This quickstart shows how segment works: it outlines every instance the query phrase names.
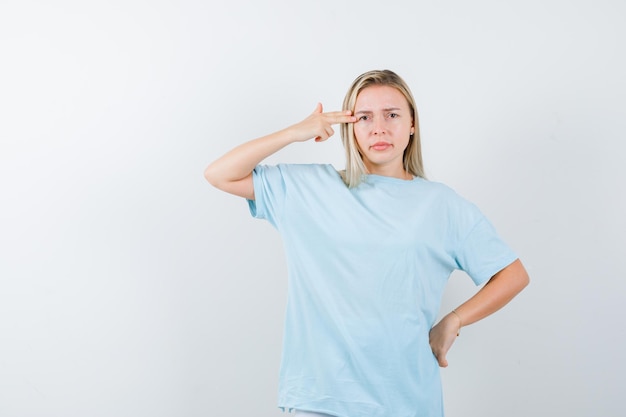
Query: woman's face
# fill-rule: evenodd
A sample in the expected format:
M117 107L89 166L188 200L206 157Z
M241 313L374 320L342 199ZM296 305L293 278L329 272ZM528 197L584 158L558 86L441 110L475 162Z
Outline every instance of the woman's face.
M406 174L403 165L403 154L409 142L410 136L414 131L412 114L408 102L402 93L394 87L377 85L365 88L358 95L356 100L354 114L358 118L354 125L354 134L365 165L370 173L405 178Z

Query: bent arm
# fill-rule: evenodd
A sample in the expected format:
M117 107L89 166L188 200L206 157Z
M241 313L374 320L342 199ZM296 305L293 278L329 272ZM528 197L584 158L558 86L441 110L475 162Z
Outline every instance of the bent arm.
M497 273L472 297L446 316L431 330L430 341L432 350L442 367L447 366L446 354L453 343L461 327L472 324L494 313L503 307L527 286L529 282L529 277L521 261L518 259Z
M292 136L287 129L250 141L236 147L209 165L204 171L204 175L208 182L217 188L228 193L249 199L254 201L254 191L252 177L252 171L262 160L276 152L291 143Z
M318 104L314 112L303 121L277 132L245 143L236 147L209 165L204 172L205 178L214 186L223 191L252 200L254 200L254 190L252 176L253 169L263 160L293 142L301 142L313 138L317 141L324 141L334 134L332 125L339 123L351 123L355 121L350 111L323 113L322 105Z
M518 259L497 273L472 297L456 309L456 313L460 316L463 326L469 325L478 321L494 313L503 307L509 302L529 284L529 277L521 261Z

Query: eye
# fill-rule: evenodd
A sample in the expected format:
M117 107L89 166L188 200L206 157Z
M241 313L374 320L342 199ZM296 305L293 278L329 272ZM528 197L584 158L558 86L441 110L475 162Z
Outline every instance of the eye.
M369 116L365 115L363 115L359 117L358 121L365 121L369 119Z
M393 119L398 117L400 116L396 113L390 113L388 116L388 117Z

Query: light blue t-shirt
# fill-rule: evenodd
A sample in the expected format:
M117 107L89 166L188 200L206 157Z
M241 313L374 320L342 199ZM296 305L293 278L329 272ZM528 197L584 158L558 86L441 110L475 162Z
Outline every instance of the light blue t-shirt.
M332 165L279 165L257 167L253 173L255 201L248 201L252 215L269 221L282 235L288 266L288 294L279 385L279 408L322 412L339 417L443 417L443 405L438 364L429 345L429 332L437 317L444 288L452 271L458 269L465 270L477 285L483 283L518 257L498 236L492 226L476 207L444 185L419 178L405 180L369 174L359 186L349 189Z

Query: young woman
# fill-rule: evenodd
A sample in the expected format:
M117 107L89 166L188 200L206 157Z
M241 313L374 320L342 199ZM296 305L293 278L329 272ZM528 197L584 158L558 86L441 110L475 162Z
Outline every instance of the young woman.
M324 112L320 103L309 117L285 129L238 146L208 166L204 177L217 188L247 199L253 216L267 219L281 234L287 255L289 282L279 389L279 406L303 416L366 417L393 417L444 416L439 369L448 365L446 355L462 328L498 311L526 286L530 279L516 255L500 238L478 208L444 185L424 179L417 112L414 99L406 83L396 74L387 70L365 72L354 81L345 98L342 111ZM314 164L265 166L259 163L290 143L309 140L323 141L332 136L334 125L339 124L346 153L346 170L338 172L332 166ZM457 268L466 272L477 285L487 283L472 297L435 324L444 288L450 273Z

